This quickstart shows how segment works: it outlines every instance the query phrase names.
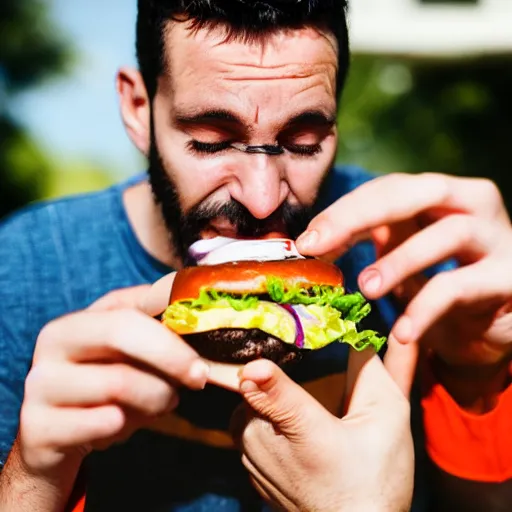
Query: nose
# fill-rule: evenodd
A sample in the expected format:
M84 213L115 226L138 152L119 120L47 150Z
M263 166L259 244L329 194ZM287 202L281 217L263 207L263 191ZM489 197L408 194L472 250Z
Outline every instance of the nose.
M271 215L286 199L290 189L285 179L285 174L279 157L263 154L247 154L240 157L240 161L245 161L238 168L233 180L228 186L231 197L244 205L253 216L258 219L264 219Z

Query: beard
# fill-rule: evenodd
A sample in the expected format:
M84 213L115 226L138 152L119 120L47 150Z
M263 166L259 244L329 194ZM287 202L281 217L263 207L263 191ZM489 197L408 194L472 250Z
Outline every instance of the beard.
M175 254L185 266L194 264L188 253L189 248L193 243L202 238L201 234L213 220L221 218L227 220L236 230L237 236L249 238L258 238L272 232L283 232L292 239L296 239L307 227L312 218L314 213L311 207L291 205L285 202L269 216L264 219L256 219L244 205L233 199L223 203L199 203L186 212L182 209L177 187L171 177L171 173L166 170L156 144L154 135L152 135L149 159L149 180L153 195L157 204L160 208L170 239Z

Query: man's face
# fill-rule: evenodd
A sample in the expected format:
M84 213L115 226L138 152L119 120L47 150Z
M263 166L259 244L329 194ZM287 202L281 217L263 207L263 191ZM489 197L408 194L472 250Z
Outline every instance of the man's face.
M276 231L296 237L307 225L310 207L314 204L319 188L335 157L337 134L335 128L337 52L334 38L310 28L279 33L265 38L265 44L226 41L223 30L190 31L186 23L172 23L166 39L167 69L159 80L152 113L152 143L150 159L150 176L155 195L160 204L178 256L184 257L188 246L197 239L216 236L260 236ZM280 145L286 149L283 155L249 154L227 147L233 142L255 145Z

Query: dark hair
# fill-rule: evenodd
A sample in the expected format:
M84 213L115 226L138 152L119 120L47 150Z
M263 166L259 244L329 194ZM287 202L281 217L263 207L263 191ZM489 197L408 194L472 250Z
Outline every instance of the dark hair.
M185 20L190 22L192 27L196 29L221 25L226 26L228 38L248 40L252 40L268 33L282 29L315 26L332 32L337 40L339 47L339 55L337 85L337 94L341 95L349 67L349 42L346 16L347 0L163 0L138 0L138 11L136 37L136 48L139 67L151 98L155 95L158 78L164 70L164 31L168 20Z

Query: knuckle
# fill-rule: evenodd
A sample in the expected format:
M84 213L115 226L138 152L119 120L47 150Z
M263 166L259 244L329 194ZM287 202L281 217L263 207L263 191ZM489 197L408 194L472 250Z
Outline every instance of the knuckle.
M44 394L47 383L52 379L53 379L56 372L54 366L47 363L37 363L32 366L25 380L24 387L25 395L25 400L31 400L38 396Z
M259 438L259 431L261 426L257 420L251 419L243 428L240 433L240 438L244 447L244 448L254 446Z
M104 440L113 436L118 436L125 431L130 429L131 424L125 412L121 407L115 406L108 411L107 414L105 410L98 414L90 415L88 419L75 428L80 431L80 438L88 438L91 440Z
M433 277L431 281L431 287L434 292L443 291L450 285L451 279L451 272L447 271L448 272L442 272Z
M454 215L449 218L449 230L457 239L460 245L467 245L474 241L475 231L475 227L473 219L467 215Z
M406 180L409 176L402 173L396 172L392 172L387 175L377 179L384 181L384 177L388 183L395 183L400 182Z
M67 315L53 320L48 323L42 328L37 337L33 357L33 364L35 364L43 358L58 343L62 336L64 325L67 319L72 317L74 315Z
M449 295L454 300L456 299L455 294L458 293L454 288L452 280L452 271L445 271L434 276L427 284L425 290L421 295L421 306L416 303L416 308L421 307L422 310L428 309L434 306L439 301L439 297L445 298Z
M20 428L22 429L24 436L33 434L33 425L38 425L44 416L40 414L40 408L36 406L31 404L26 400L24 400L20 413Z
M430 297L431 302L436 302L440 296L444 296L448 302L455 305L463 303L468 293L468 285L464 280L456 279L455 271L447 271L439 274L432 279L432 287Z
M432 191L435 195L439 203L444 203L450 198L451 194L451 188L449 182L444 175L437 173L422 173L423 185L426 190Z
M384 257L381 262L384 272L392 283L395 284L400 281L405 269L409 269L411 261L416 261L418 249L410 244L404 244L403 248L392 251L389 255Z
M157 416L169 410L174 398L176 392L173 388L161 381L157 381L152 388L151 395L146 402L146 409L148 414Z
M121 366L113 366L110 373L106 391L108 400L115 401L120 401L124 400L130 396L133 385L133 381L130 377L128 369Z
M50 345L52 345L57 337L60 335L61 329L59 320L53 320L44 326L40 332L38 336L36 344L36 348L39 349L38 352Z
M121 307L123 303L121 299L121 294L119 290L114 290L101 297L98 302L106 309L117 309Z
M480 193L490 204L494 204L501 207L502 199L502 195L500 190L495 182L487 178L480 178L478 186L479 184Z

